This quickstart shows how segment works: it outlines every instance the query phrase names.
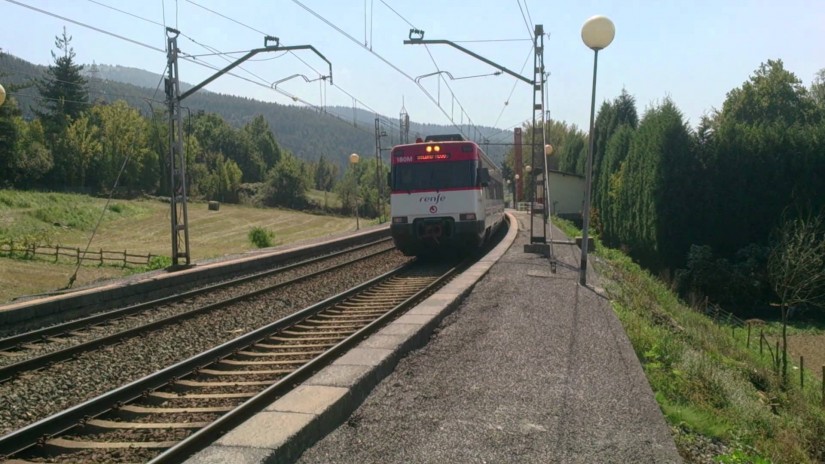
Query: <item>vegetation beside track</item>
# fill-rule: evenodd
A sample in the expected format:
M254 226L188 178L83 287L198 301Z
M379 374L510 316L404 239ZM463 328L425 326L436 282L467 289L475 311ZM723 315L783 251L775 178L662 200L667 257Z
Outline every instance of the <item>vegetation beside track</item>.
M688 462L706 462L708 448L712 449L714 463L808 463L825 461L825 409L823 405L821 379L811 372L806 372L805 388L800 388L798 365L793 367L789 382L784 387L774 368L772 354L766 347L760 356L758 335L753 334L748 348L746 331L717 323L711 318L682 302L668 286L641 268L622 252L604 247L596 238L595 265L609 293L613 309L620 319L642 365L659 404L673 431L678 448ZM818 336L821 344L825 344L825 333L820 327L808 326L792 330L807 336ZM570 237L581 234L572 224L554 219L554 223ZM765 327L769 337L781 328L780 324L768 323Z
M0 243L55 245L85 249L91 238L90 250L104 249L158 255L161 268L171 252L170 205L158 199L112 200L106 207L107 199L75 194L8 190L0 190ZM272 245L276 246L355 230L355 218L310 214L289 210L222 204L218 211L210 211L206 202L191 201L188 205L190 248L194 262L259 249L249 239L249 231L256 227L273 232ZM49 260L0 257L0 305L18 296L48 292L66 287L76 267L70 263L55 263ZM101 266L85 264L78 273L75 286L143 271L150 268L123 268L119 266ZM100 226L95 232L95 226L100 218ZM329 193L331 202L334 194ZM368 221L361 221L364 227Z

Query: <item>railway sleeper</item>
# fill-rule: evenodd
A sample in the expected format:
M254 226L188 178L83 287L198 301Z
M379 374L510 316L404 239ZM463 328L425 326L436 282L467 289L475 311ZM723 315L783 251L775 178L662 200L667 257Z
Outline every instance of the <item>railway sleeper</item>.
M193 388L205 389L216 388L241 387L254 387L267 386L273 383L270 381L232 381L228 382L220 381L199 381L186 379L182 379L169 386L168 388L175 391L179 390L183 391L187 391Z
M257 393L187 393L165 392L151 392L145 400L148 403L160 402L172 400L214 399L243 399L252 397Z
M270 350L281 349L306 349L321 348L325 350L335 345L336 342L329 342L321 344L305 343L300 339L289 339L285 339L282 341L291 342L293 343L281 343L277 344L257 343L252 347Z
M91 449L121 449L136 448L165 449L170 448L178 443L177 441L149 442L113 442L74 440L59 437L53 439L47 440L44 447L44 451L48 454L62 454Z
M131 430L144 429L199 429L207 426L211 422L154 422L150 423L136 422L114 421L98 419L93 419L86 422L83 429L84 432L95 433L103 433L114 430L133 429Z
M309 351L286 351L288 352L264 351L257 352L249 351L239 351L235 356L239 357L256 358L288 356L318 355L324 352L324 350L313 350Z
M211 369L202 369L198 372L203 375L216 376L253 376L260 377L268 375L285 375L294 371L294 369L277 369L265 370L243 371L238 370L232 371L227 370L227 371Z
M231 366L286 366L295 365L299 366L305 364L314 358L316 356L310 356L302 359L284 360L249 361L229 360L222 360L217 363L218 367Z
M346 323L333 324L333 321L329 321L325 323L308 324L310 325L298 324L292 327L307 330L313 330L320 329L328 331L335 330L346 331L352 329L356 330L362 327L365 324L354 323L344 324Z
M276 336L270 337L271 340L285 342L329 342L331 341L335 343L344 339L347 336L336 336L314 337L302 336L303 334L298 332L289 333L285 331L281 334L295 335L292 337L284 337Z

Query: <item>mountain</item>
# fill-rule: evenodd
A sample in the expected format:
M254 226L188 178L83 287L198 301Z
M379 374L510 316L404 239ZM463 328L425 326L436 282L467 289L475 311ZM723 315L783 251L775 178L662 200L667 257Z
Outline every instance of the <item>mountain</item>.
M302 106L284 105L202 90L184 100L184 111L188 114L204 111L217 113L233 126L240 127L260 114L266 118L279 144L304 160L315 161L322 155L342 167L346 165L349 154L354 152L367 156L375 156L375 114L359 108L341 107L329 107L319 110ZM92 63L83 68L89 82L90 100L110 102L121 99L147 115L164 107L165 97L159 74L135 68ZM0 75L5 82L21 85L43 76L47 67L33 64L8 54L0 54ZM39 107L40 98L34 86L13 92L26 119L34 118L33 108ZM410 140L418 135L457 133L454 126L420 123L410 121ZM388 134L382 138L382 148L388 148L400 141L399 118L381 116L383 130ZM479 127L477 141L483 146L484 139L509 140L509 132L490 127ZM502 164L506 146L490 145L486 150L497 163ZM181 90L189 89L193 85L181 82Z

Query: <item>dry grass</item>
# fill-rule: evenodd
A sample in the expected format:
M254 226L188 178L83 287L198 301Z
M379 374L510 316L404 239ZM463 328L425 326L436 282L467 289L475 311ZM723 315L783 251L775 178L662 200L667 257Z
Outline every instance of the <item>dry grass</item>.
M822 380L822 366L825 366L825 334L800 334L798 335L790 335L788 338L789 355L793 363L799 365L799 356L804 356L805 367Z
M192 202L188 204L188 215L191 259L195 262L256 249L248 238L249 229L257 226L274 232L273 246L281 245L355 230L355 219L307 214L295 211L256 208L245 206L222 204L219 211L209 211L206 203ZM90 249L123 250L138 254L171 255L170 204L154 200L138 200L130 201L116 200L129 212L119 214L107 212L91 243ZM14 297L47 292L66 287L70 277L74 272L74 266L35 261L0 258L0 304L11 301ZM91 236L91 231L41 222L36 227L47 230L51 243L63 246L85 248ZM112 267L87 266L81 268L74 286L123 275L130 271ZM0 226L10 227L21 226L25 231L32 220L26 213L27 208L0 208ZM77 196L77 203L94 211L95 218L102 210L106 200ZM42 194L31 193L34 198Z

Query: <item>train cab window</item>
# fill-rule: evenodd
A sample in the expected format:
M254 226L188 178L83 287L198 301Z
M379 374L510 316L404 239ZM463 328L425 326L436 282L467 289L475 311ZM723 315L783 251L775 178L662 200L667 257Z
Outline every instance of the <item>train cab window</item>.
M413 163L396 165L392 189L398 191L429 190L435 190L461 188L471 188L475 186L475 179L476 163L472 161L448 161L435 163Z

